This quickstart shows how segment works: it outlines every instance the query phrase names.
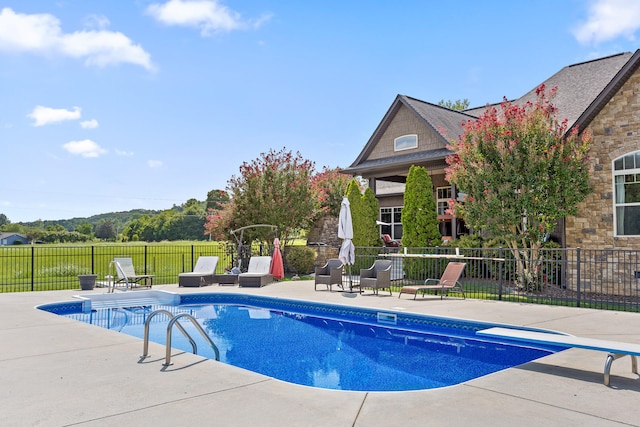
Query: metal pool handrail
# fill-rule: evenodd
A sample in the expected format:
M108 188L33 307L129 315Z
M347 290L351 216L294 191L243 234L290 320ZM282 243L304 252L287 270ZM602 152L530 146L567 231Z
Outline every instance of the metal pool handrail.
M169 310L160 309L151 313L145 322L144 329L144 336L143 353L142 358L148 357L149 328L151 319L159 314L164 314L168 316L170 320L167 326L166 337L166 353L164 366L168 366L171 365L171 330L175 324L192 346L193 354L197 354L197 346L194 340L178 321L180 318L185 317L189 319L200 333L209 343L215 354L215 360L219 362L219 351L217 347L201 326L193 316L187 313L182 313L174 316Z

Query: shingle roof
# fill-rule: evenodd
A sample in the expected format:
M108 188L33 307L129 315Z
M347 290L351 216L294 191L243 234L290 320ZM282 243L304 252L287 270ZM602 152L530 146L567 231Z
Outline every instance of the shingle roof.
M401 95L401 98L407 106L412 109L421 117L438 133L447 141L452 139L456 139L461 135L463 130L461 124L463 122L475 119L474 116L455 110L451 110L447 108L410 97Z
M559 87L553 102L558 109L558 120L568 118L569 128L576 124L582 129L593 119L633 72L640 68L640 49L634 53L627 52L566 66L543 82L547 88ZM398 166L415 162L443 159L450 152L444 148L425 153L396 156L384 159L367 160L369 155L401 106L406 106L441 138L444 147L448 140L456 139L463 133L462 122L481 116L486 106L469 109L462 112L453 110L403 95L398 95L383 119L355 161L343 172L356 174L360 171L374 172L385 167ZM530 101L535 102L537 89L542 82L514 102L520 104Z
M547 88L557 87L558 91L552 102L558 109L558 119L563 120L567 117L570 129L579 118L602 92L629 60L632 56L631 52L626 52L602 58L570 65L565 67L543 82ZM528 101L535 102L536 98L536 89L541 85L539 84L514 102L518 104L523 104Z

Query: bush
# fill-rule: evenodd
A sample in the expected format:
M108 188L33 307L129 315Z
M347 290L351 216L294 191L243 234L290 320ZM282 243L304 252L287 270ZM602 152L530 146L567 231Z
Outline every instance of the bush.
M294 273L301 274L307 274L312 272L316 256L316 252L312 248L304 246L296 246L292 247L288 247L286 251L286 258L285 260L287 265Z

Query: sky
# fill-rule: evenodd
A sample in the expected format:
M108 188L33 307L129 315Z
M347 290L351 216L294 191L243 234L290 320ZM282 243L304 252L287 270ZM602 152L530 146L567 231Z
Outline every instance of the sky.
M315 162L315 169L347 167L354 161L399 93L429 102L468 99L472 107L519 97L565 66L621 52L633 52L639 48L640 0L427 1L415 0L0 0L0 211L12 222L66 219L134 209L167 209L193 198L204 201L210 189L224 189L242 165L271 150L289 150Z

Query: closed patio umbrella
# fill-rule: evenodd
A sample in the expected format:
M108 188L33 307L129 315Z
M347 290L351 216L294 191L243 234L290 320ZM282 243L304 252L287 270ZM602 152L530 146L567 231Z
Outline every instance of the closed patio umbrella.
M274 279L279 280L284 278L284 273L283 260L280 248L280 242L278 238L274 238L274 250L271 264L270 269L270 273Z
M338 237L344 240L343 241L339 253L339 258L344 264L349 265L353 264L355 261L355 248L352 242L353 234L353 227L349 201L347 197L343 197L343 198L339 215L338 232ZM350 277L350 292L352 289L351 275Z

